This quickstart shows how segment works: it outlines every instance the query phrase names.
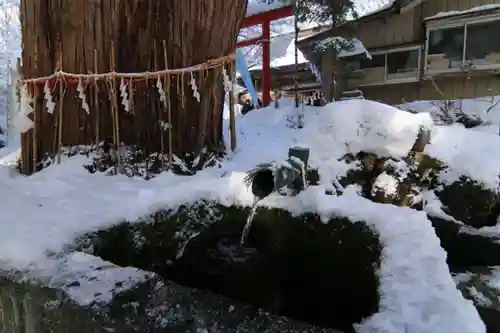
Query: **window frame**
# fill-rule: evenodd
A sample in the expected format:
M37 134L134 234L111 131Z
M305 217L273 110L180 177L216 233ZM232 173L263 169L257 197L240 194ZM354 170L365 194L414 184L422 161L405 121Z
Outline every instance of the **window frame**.
M429 76L442 74L466 72L470 70L491 70L500 69L500 64L482 65L473 65L466 61L466 57L468 30L467 27L470 25L500 21L500 14L493 14L491 15L483 15L479 17L458 19L445 23L437 21L435 22L427 23L426 28L426 35L424 61L424 73ZM429 70L428 65L429 48L430 32L435 31L444 30L450 28L455 28L458 27L464 27L464 32L462 61L462 65L458 68L439 69Z
M422 45L413 45L407 46L397 47L385 50L373 51L367 50L372 56L383 55L385 59L384 72L384 77L382 81L371 83L363 83L361 78L361 82L357 86L361 87L386 85L416 82L420 80L421 67L422 59ZM391 53L403 52L404 51L418 51L418 59L417 74L413 77L394 79L387 79L388 73L387 55Z

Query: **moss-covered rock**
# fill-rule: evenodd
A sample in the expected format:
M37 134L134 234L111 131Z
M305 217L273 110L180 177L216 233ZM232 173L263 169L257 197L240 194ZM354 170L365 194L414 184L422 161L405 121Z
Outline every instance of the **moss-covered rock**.
M98 312L94 312L90 309L81 308L67 298L61 291L45 288L29 283L17 283L5 276L0 279L0 332L13 333L36 332L79 333L85 333L90 332L103 333L107 331L106 319ZM123 332L133 332L130 330L124 330Z
M442 219L437 217L429 216L437 235L441 242L441 246L447 251L447 262L451 271L458 271L466 269L469 267L488 266L495 266L500 265L500 237L496 236L487 236L478 232L474 229L467 226L458 224L454 222Z
M343 161L352 166L352 168L347 172L345 176L339 179L339 183L344 187L355 184L361 186L364 197L370 198L371 194L371 190L376 178L383 170L383 166L386 159L384 158L379 158L376 154L370 153L360 152L355 155L349 154L345 155L342 159Z
M492 226L496 225L498 216L500 215L500 196L498 192L484 187L484 185L466 176L462 176L459 181L454 182L450 185L444 186L441 191L436 191L436 194L442 203L444 212L458 220L466 224L476 228L487 226Z
M405 207L412 207L415 203L414 198L419 189L409 178L401 179L384 171L374 181L371 191L371 196L372 200L379 203L390 204Z
M136 223L124 223L113 228L89 235L79 240L79 244L101 258L123 266L132 266L156 272L166 278L181 284L210 290L249 304L298 319L348 331L352 329L352 324L378 311L378 282L375 272L379 264L381 248L377 236L363 222L349 221L343 218L334 219L325 225L314 213L295 217L283 210L260 208L252 222L248 241L241 246L241 234L250 212L249 208L235 207L226 207L210 202L201 202L194 205L181 207L178 212L162 212Z
M236 303L224 297L207 292L184 287L170 282L162 282L157 279L153 279L128 292L118 295L110 305L87 308L80 307L64 297L60 290L49 289L26 283L17 283L3 277L0 281L0 332L10 333L43 332L66 333L105 333L109 332L132 333L150 332L154 333L217 332L225 333L242 332L277 332L300 333L304 332L321 333L334 333L339 331L323 328L258 311L250 306Z
M374 154L361 152L355 156L351 154L344 156L343 160L353 167L339 181L344 187L355 184L362 188L363 196L375 202L389 204L406 207L414 207L418 202L419 195L423 189L436 188L439 183L438 174L444 167L443 163L420 152L412 152L405 158L398 160L378 157Z

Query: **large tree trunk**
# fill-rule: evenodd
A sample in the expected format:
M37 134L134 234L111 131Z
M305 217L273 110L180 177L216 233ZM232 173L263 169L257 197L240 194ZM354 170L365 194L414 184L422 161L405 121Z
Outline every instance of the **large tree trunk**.
M116 72L142 72L165 68L163 44L165 40L168 68L186 67L231 54L235 50L236 37L245 15L248 0L21 0L21 6L23 75L28 78L48 75L55 71L61 58L64 72L81 73L108 72L112 70L112 54L116 54L115 63ZM57 120L62 109L61 143L65 146L94 143L97 137L101 140L112 140L112 125L110 93L105 81L100 83L98 93L91 84L87 89L90 108L90 116L82 110L75 84L68 85L63 104L59 102L58 88L54 90L54 99L57 105L54 115L46 113L43 97L43 86L37 86L38 96L36 103L36 135L31 131L23 135L23 170L29 173L33 171L33 159L41 161L44 156L56 154L58 137ZM223 147L222 126L222 116L224 93L221 67L213 70L194 73L201 96L200 104L193 96L189 83L191 78L189 73L179 76L170 76L171 83L170 94L172 122L173 153L180 157L218 151ZM167 120L168 111L160 102L155 80L149 80L134 85L133 113L127 113L119 106L120 139L124 144L136 145L148 153L159 152L162 146L167 154L167 132L162 134L159 120ZM92 98L93 94L99 94L99 115ZM95 53L98 59L96 68L94 61Z

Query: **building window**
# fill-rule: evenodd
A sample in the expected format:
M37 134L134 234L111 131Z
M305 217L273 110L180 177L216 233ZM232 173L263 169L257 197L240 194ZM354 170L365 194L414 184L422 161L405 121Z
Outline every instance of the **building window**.
M408 49L392 50L372 53L372 60L367 59L360 62L360 67L364 73L364 77L354 84L358 86L369 85L378 85L396 83L413 82L418 80L419 72L420 47L413 47Z
M432 28L428 30L427 61L426 71L435 73L473 69L487 69L500 68L500 20L496 20L484 22L466 22L459 25L443 28Z
M387 81L396 80L412 79L411 78L417 79L419 74L419 55L420 53L418 49L412 49L414 50L409 50L387 53Z
M366 59L361 62L360 67L364 72L365 75L363 79L363 84L372 84L383 83L385 79L385 65L386 63L385 54L373 54L371 59Z
M454 27L445 29L430 31L429 35L428 54L427 58L429 70L445 70L453 68L460 68L463 64L464 39L465 35L465 27Z
M471 24L467 25L466 48L466 55L465 60L472 65L477 67L486 66L496 66L500 65L500 20L494 21L483 23Z

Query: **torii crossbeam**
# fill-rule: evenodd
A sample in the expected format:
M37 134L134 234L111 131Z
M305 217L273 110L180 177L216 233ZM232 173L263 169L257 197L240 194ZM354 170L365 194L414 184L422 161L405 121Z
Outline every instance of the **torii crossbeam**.
M261 77L262 83L262 102L264 106L270 105L270 93L271 88L270 71L270 25L271 21L293 16L293 6L286 6L281 8L273 9L268 11L255 14L248 16L244 20L242 28L246 28L258 25L262 25L262 35L259 37L241 41L236 44L237 48L240 48L261 43L263 47L262 64L263 69Z

